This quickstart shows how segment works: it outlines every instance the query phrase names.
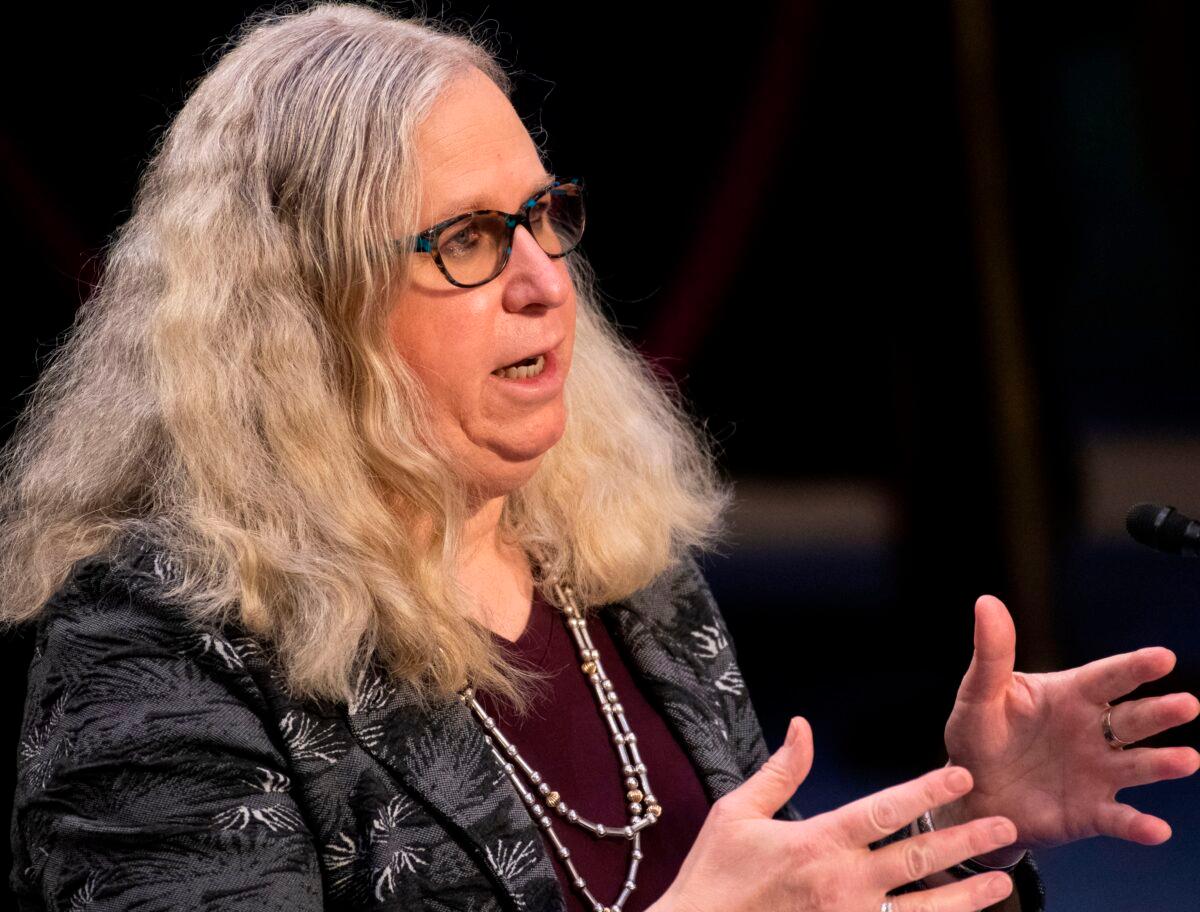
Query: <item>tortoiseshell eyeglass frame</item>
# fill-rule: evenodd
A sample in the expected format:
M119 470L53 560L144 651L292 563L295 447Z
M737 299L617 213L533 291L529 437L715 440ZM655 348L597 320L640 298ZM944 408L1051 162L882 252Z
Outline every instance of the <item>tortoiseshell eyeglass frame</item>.
M519 212L509 213L498 210L475 210L458 214L440 222L405 241L395 242L413 252L430 254L441 272L450 283L458 287L467 288L477 287L493 280L504 270L511 255L513 236L517 227L521 225L536 239L528 214L546 193L563 186L576 187L582 207L583 180L580 176L567 179L557 179L539 190L523 203ZM442 231L455 223L476 215L503 215L508 234L499 265L493 275L483 281L474 283L463 283L456 280L450 275L434 242ZM571 247L557 254L546 253L551 258L562 258L578 246L578 240ZM585 220L581 217L580 232L581 238Z

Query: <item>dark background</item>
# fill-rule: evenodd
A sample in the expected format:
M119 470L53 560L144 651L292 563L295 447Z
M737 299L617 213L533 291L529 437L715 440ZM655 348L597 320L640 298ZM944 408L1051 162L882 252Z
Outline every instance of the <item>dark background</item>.
M781 740L789 714L806 714L815 728L817 763L797 802L811 814L944 763L940 732L971 651L972 602L984 591L1004 597L1018 621L1019 669L1048 670L1155 643L1173 647L1180 666L1157 691L1200 690L1200 565L1139 550L1121 532L1129 504L1154 499L1200 515L1200 404L1193 363L1197 337L1195 21L1187 3L846 3L778 0L697 15L696 6L454 2L428 11L478 24L517 76L516 105L560 172L586 176L590 226L583 246L597 269L611 314L638 347L669 371L717 443L722 466L740 493L730 543L706 565L772 747ZM7 92L0 146L8 330L0 335L5 436L40 365L67 327L161 131L252 4L212 2L187 6L166 22L161 4L26 8L6 14L10 39L0 64ZM1100 838L1038 854L1055 911L1194 908L1200 847L1200 779L1124 792L1121 798L1170 821L1176 836L1151 849ZM16 761L29 636L7 636L2 753ZM1195 722L1157 743L1200 742Z

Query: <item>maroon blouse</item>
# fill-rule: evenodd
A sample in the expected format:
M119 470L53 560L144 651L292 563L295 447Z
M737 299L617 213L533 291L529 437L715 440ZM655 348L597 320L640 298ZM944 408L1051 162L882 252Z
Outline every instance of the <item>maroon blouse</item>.
M529 764L571 806L593 822L624 825L628 822L620 759L591 687L581 670L577 649L559 610L547 603L535 588L530 622L516 643L493 633L494 638L512 657L549 675L525 721L518 721L511 708L479 690L476 697ZM641 831L642 859L636 879L637 887L625 903L625 912L641 912L661 896L675 877L707 814L710 805L697 773L673 730L642 693L605 624L593 617L587 627L607 675L611 678L647 768L647 777L664 813L658 822ZM623 888L633 842L624 839L600 838L551 812L553 830L571 853L571 860L593 894L605 906L615 901ZM591 912L571 883L566 870L545 833L539 830L554 864L570 912Z

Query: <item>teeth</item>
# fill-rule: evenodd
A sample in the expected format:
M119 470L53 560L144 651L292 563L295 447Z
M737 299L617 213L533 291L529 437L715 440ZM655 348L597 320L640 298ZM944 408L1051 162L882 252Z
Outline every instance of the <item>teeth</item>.
M539 355L534 364L526 366L502 368L492 372L496 376L506 379L523 379L539 375L543 371L545 364L545 359L543 355Z

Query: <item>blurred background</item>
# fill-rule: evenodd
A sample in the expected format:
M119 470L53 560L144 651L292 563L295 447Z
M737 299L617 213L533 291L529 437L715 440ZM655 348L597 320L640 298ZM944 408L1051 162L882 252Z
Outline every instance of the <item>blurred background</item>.
M1196 14L1188 3L1007 2L881 3L775 0L697 16L695 4L609 5L454 0L426 11L475 25L517 77L516 105L558 173L586 177L590 221L583 247L598 272L609 313L641 351L675 380L740 495L726 546L705 565L772 748L781 741L789 714L806 714L815 729L817 764L796 801L810 815L944 763L942 727L971 654L973 601L985 591L1003 597L1017 618L1020 670L1051 670L1156 643L1174 648L1180 664L1167 681L1138 693L1200 691L1200 564L1141 550L1123 535L1124 512L1136 501L1160 501L1200 516L1200 385L1196 384ZM136 181L163 128L253 4L211 1L165 15L160 3L21 8L7 14L11 46L0 62L7 88L0 146L8 330L0 335L5 436L39 370L98 274L107 237L127 216ZM1101 838L1037 854L1054 911L1195 908L1200 864L1200 778L1123 792L1122 799L1172 822L1175 838L1152 849ZM3 756L13 783L29 637L4 639ZM1199 744L1195 722L1156 743Z

